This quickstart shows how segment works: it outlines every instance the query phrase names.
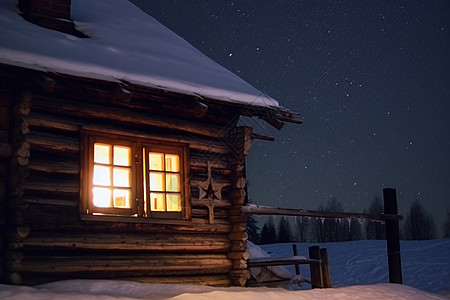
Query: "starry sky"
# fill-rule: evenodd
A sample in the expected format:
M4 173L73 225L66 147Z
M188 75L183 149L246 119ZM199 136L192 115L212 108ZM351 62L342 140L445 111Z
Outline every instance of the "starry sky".
M275 142L255 140L247 162L247 176L249 180L249 198L256 204L315 210L332 197L344 203L344 211L362 212L376 196L381 197L383 188L396 187L400 213L406 215L412 201L419 199L441 228L446 210L450 210L450 0L387 1L338 0L320 1L311 0L303 1L259 0L237 1L131 0L137 5L210 57L265 93L278 100L281 105L301 114L304 125L287 124L280 132L257 121L246 121L257 133L274 136Z

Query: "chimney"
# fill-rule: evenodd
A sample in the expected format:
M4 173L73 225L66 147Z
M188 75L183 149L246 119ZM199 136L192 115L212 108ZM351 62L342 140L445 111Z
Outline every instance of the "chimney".
M79 37L88 37L81 32L75 29L74 23L72 22L70 14L71 8L71 0L18 0L18 6L22 13L22 17L26 20L34 24L50 29L70 34Z
M71 0L19 0L19 7L26 16L37 16L49 18L54 18L61 19L70 20L70 14Z

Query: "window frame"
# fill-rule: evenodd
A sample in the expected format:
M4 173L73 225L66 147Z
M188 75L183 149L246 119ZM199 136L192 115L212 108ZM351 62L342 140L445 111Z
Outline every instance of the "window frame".
M138 137L131 135L127 135L108 133L84 129L82 130L81 167L80 211L82 219L106 220L113 219L118 219L128 222L155 222L181 220L189 220L191 211L190 202L189 171L189 165L188 160L189 156L187 144L151 138ZM93 184L94 152L94 143L102 143L114 146L126 146L131 148L131 191L130 208L101 208L93 206L93 196L92 192ZM147 193L146 204L144 200L144 193L149 192L150 186L147 178L144 186L144 176L148 170L144 170L144 155L150 151L155 152L160 152L179 155L180 179L181 211L157 212L150 210L150 199Z

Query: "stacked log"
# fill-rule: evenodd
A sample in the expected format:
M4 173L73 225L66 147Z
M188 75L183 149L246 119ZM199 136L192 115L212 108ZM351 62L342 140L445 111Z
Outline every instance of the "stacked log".
M0 171L11 175L4 192L9 194L6 246L4 282L16 284L33 284L42 280L55 280L67 278L123 278L146 282L164 282L193 283L224 286L232 284L242 285L246 282L245 223L237 214L239 210L233 208L246 199L243 157L235 164L236 157L230 154L230 147L225 141L227 133L218 126L192 121L186 122L156 115L156 113L133 110L133 98L126 103L114 102L112 106L104 99L85 100L82 104L68 97L54 97L37 90L27 91L18 94L16 103L12 111L10 148L0 142L0 159L9 155L8 162L12 172ZM128 135L149 139L156 139L189 144L189 168L193 186L196 181L205 179L210 161L215 179L224 184L221 199L214 202L213 215L214 222L210 223L210 214L202 199L192 198L190 220L126 220L119 216L95 216L83 214L80 208L80 161L82 144L80 138L82 128L117 135ZM57 79L50 91L58 91L62 89ZM0 183L0 198L3 187ZM165 126L163 131L158 126Z
M4 257L5 247L5 240L6 206L7 199L9 164L9 160L13 153L13 148L9 136L10 120L10 116L12 101L12 93L5 90L0 90L0 257ZM0 277L2 279L4 270L3 263L4 262L0 261Z
M27 90L12 96L15 100L13 105L11 102L11 109L9 115L11 128L9 132L11 143L12 152L9 158L8 175L3 178L8 178L8 195L6 196L5 211L8 218L5 223L3 240L5 241L5 248L8 248L8 240L21 241L27 237L29 233L29 227L26 222L22 217L26 208L22 200L24 194L23 185L27 180L28 176L28 165L30 154L30 145L26 140L26 136L29 132L28 125L25 118L30 112L30 106L32 98L32 94ZM5 263L3 277L7 282L16 283L21 283L20 275L9 269ZM22 252L13 252L13 256L9 251L4 255L6 262L19 259L17 258L23 256Z
M233 261L233 268L229 275L233 285L244 286L250 277L246 262L248 258L248 254L246 251L246 243L248 236L246 232L246 226L247 222L246 215L242 214L241 207L245 204L247 197L245 171L245 158L250 148L250 138L252 129L248 127L236 127L235 137L233 145L234 149L233 178L232 190L229 194L233 205L229 212L229 219L231 223L231 232L228 236L232 243L231 250L233 251L228 253L228 257Z

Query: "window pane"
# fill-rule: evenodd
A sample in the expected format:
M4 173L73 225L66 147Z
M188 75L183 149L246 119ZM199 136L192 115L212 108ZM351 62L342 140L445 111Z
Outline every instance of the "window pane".
M113 186L118 187L130 187L130 184L131 170L126 168L114 168L113 171Z
M93 202L94 206L99 207L111 207L111 190L107 188L100 188L96 187L94 188L93 189Z
M179 192L180 190L179 175L177 174L166 174L166 191L173 192Z
M110 156L111 146L106 144L102 144L96 143L94 145L94 161L95 163L99 163L110 164Z
M110 186L111 184L110 171L110 167L101 166L99 165L95 165L94 168L93 180L93 184L96 185Z
M163 193L152 193L150 194L151 202L151 211L165 211L165 194Z
M114 146L114 165L126 166L130 166L131 147L121 146Z
M150 190L153 191L164 191L164 173L150 172Z
M114 189L113 194L114 207L121 208L130 208L130 192L131 191L127 190Z
M179 172L179 156L174 154L166 154L165 159L165 163L166 171L177 172Z
M163 163L164 159L164 154L162 153L156 153L150 152L149 155L149 159L150 163L149 166L150 170L164 171L164 165Z
M167 199L167 211L181 211L181 198L180 194L168 194L166 195Z

